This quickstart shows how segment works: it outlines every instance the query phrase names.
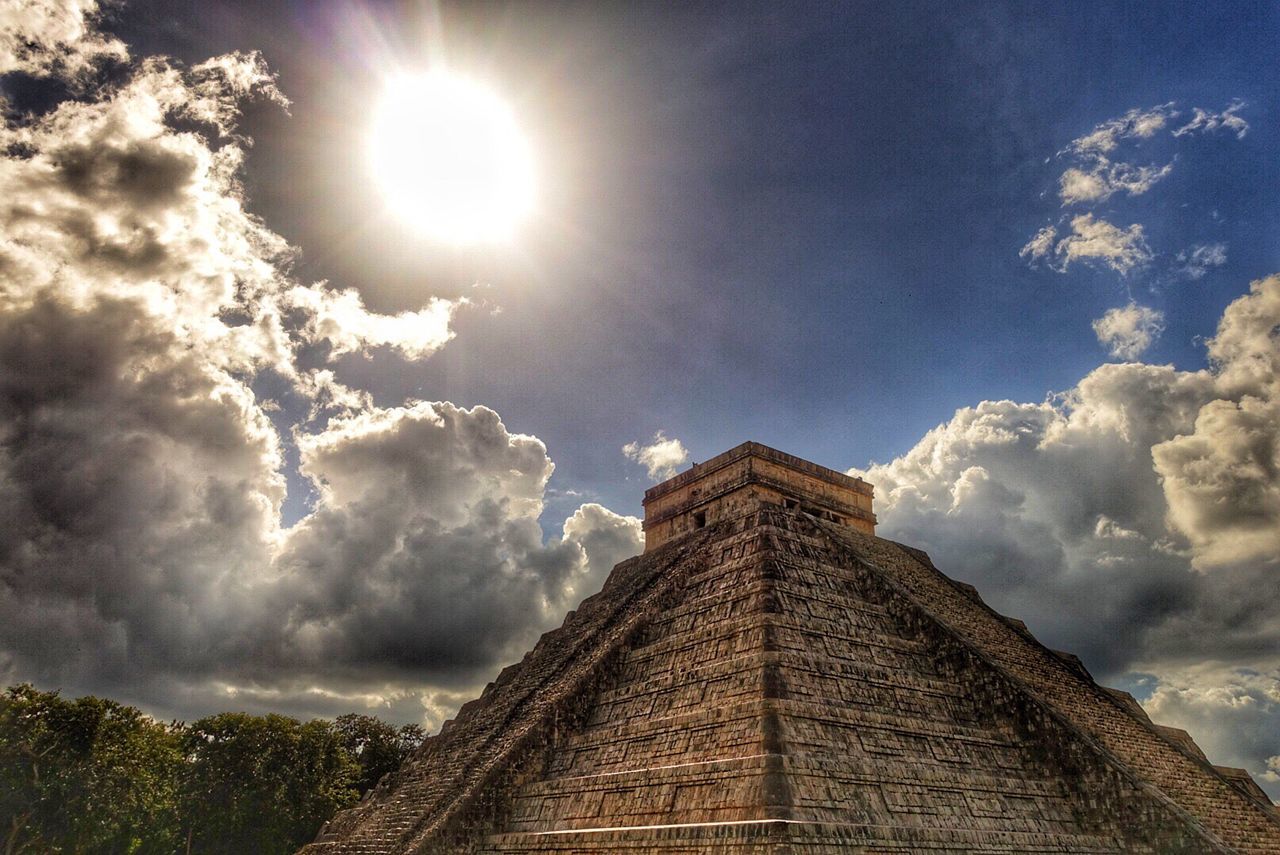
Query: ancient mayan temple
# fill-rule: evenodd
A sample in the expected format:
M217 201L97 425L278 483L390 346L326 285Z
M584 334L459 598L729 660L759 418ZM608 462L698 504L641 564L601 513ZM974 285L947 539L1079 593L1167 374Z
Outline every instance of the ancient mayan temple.
M875 537L870 484L749 442L647 491L645 554L617 565L605 585L467 705L397 773L385 779L360 805L337 816L304 851L308 855L407 853L564 853L1109 852L1280 852L1280 816L1245 772L1212 766L1184 732L1154 725L1129 695L1097 685L1076 657L1042 647L1020 622L994 612L971 587L949 579L920 551Z

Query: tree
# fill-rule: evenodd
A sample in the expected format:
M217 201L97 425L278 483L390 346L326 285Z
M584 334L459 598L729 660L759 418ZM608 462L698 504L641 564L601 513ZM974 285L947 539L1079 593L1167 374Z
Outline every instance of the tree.
M9 688L0 699L0 810L4 819L4 852L8 855L30 850L51 851L152 853L173 852L177 838L176 789L181 756L175 727L160 724L133 708L89 695L69 702L54 692L41 692L26 684Z
M423 741L423 730L414 724L396 728L367 715L346 715L333 722L318 720L305 723L279 715L218 714L188 725L158 723L135 708L91 696L70 701L23 684L0 695L0 855L36 852L165 854L290 853L314 837L321 824L398 766Z
M425 740L425 733L419 725L409 724L396 728L372 716L351 713L340 716L335 720L334 726L346 751L359 764L358 789L361 795L376 785L383 776L398 769L404 761Z
M199 720L187 728L182 736L187 762L183 777L181 808L192 853L290 853L314 837L322 823L359 796L355 784L360 769L348 754L332 723L318 720L304 724L281 715L253 716L243 713L224 713Z

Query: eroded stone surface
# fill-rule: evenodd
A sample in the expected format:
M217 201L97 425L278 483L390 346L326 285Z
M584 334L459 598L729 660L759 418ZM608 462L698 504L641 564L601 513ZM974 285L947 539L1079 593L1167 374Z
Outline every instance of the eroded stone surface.
M724 519L736 518L762 502L800 511L872 535L877 521L872 510L873 487L866 482L757 443L746 442L647 490L644 496L646 552L657 548L669 540Z
M1280 852L1280 822L1250 791L1153 726L1134 705L1096 685L1079 663L1040 646L1017 622L1001 617L935 569L925 555L804 511L812 497L796 496L795 508L760 493L736 496L730 512L616 568L605 586L487 689L360 806L335 818L307 854L442 852L531 853L1042 852Z

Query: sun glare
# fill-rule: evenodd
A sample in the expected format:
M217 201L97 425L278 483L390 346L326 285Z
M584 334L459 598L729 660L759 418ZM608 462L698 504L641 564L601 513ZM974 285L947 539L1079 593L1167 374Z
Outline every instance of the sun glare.
M437 71L397 78L389 83L375 112L370 149L374 176L392 211L415 228L437 239L461 244L508 239L533 207L534 185L531 152L510 108L491 90L478 82L449 73Z

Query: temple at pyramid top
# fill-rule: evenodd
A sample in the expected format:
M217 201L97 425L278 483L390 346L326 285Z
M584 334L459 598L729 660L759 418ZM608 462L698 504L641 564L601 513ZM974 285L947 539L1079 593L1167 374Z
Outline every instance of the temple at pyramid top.
M1020 620L997 613L970 586L946 577L924 552L875 536L870 484L749 442L650 489L645 496L647 551L615 566L604 585L466 704L400 768L326 826L304 855L837 855L841 853L1280 853L1280 814L1245 770L1214 766L1185 731L1156 725L1131 695L1099 685L1077 657L1044 647Z
M876 519L872 511L873 488L869 483L755 442L746 442L648 489L644 496L646 553L677 536L738 514L751 503L761 501L793 509L873 535Z

